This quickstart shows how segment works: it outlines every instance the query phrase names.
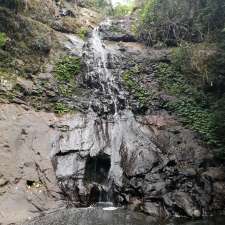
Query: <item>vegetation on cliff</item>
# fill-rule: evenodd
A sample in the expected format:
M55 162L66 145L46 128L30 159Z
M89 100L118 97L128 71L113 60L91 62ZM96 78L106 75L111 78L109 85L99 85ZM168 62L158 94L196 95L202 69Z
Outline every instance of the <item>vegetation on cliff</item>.
M183 122L191 127L200 133L206 142L220 150L223 155L225 151L225 137L224 133L225 127L225 69L225 62L224 47L225 49L224 34L225 20L224 1L220 0L197 1L187 0L145 0L137 3L139 10L139 24L135 30L140 40L151 46L173 47L172 59L170 63L158 65L157 74L162 88L169 94L177 97L175 102L168 102L167 107L179 115Z
M72 33L77 34L80 38L85 39L91 28L99 21L100 15L85 5L81 6L77 3L73 1L31 0L0 0L0 102L24 104L38 110L52 111L61 114L71 110L69 103L74 95L79 95L81 91L77 86L76 80L82 68L80 57L71 56L63 57L70 53L64 46L67 39L66 33Z
M76 89L76 77L81 71L81 59L76 57L68 57L60 58L61 55L57 52L61 48L57 40L55 31L77 34L80 38L85 39L91 28L98 20L96 14L81 7L93 8L103 14L118 16L123 16L128 14L132 17L137 17L137 23L133 24L132 28L139 40L150 46L165 48L172 48L171 62L156 64L156 75L162 89L168 94L176 97L175 101L167 102L164 107L178 114L185 125L187 125L199 133L207 143L225 152L225 137L224 133L225 125L225 56L224 52L225 48L224 34L225 26L225 6L222 0L195 1L191 0L142 0L132 4L113 6L111 1L99 0L76 1L76 6L71 7L71 1L52 1L48 0L45 2L37 0L28 1L8 0L0 0L0 67L1 77L17 77L26 79L36 84L35 90L28 91L16 83L12 87L13 91L2 90L2 96L10 101L18 97L38 110L44 108L60 113L68 111L65 102L55 103L64 98L71 98ZM127 89L140 104L143 109L149 106L155 94L144 88L143 84L135 78L143 73L138 65L123 73L123 81ZM45 64L53 64L54 83L51 87L46 83L37 79L37 75L44 72ZM86 22L82 19L84 14L87 18ZM56 60L52 60L52 51Z
M212 0L204 1L198 0L194 1L190 0L149 0L143 2L140 13L141 21L139 29L140 38L144 40L148 44L153 44L158 41L161 41L167 44L172 45L176 45L176 43L182 40L197 42L205 40L214 40L219 34L224 27L225 12L224 9L224 0Z

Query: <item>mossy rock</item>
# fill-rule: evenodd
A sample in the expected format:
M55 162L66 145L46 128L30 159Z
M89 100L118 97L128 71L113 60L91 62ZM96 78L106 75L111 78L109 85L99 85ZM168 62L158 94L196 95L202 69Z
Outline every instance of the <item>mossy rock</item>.
M0 7L0 22L1 26L0 28L0 32L4 32L11 40L11 48L7 49L16 55L21 55L20 51L24 51L21 53L27 53L35 55L43 55L48 54L52 46L52 42L51 40L52 34L51 29L47 26L41 23L31 19L30 18L15 14L5 8Z
M17 79L16 75L10 73L5 71L1 71L0 69L0 91L4 91L5 92L10 91L15 87Z

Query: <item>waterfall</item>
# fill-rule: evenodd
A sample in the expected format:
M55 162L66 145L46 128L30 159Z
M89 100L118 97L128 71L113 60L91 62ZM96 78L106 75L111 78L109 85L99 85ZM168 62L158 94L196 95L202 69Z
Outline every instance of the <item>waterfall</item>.
M89 100L89 110L86 114L78 113L62 126L68 126L68 131L62 132L59 141L54 146L53 153L56 163L56 174L60 181L60 186L73 201L81 203L82 206L89 206L97 202L105 201L103 202L113 201L122 205L126 200L124 195L119 195L124 185L124 173L129 177L134 177L149 172L159 159L157 147L153 144L150 138L152 135L148 129L137 122L133 113L129 110L129 106L126 101L126 92L124 91L121 79L122 68L121 53L110 47L107 42L104 43L101 37L102 33L102 26L107 26L111 21L107 21L102 23L94 29L90 37L84 45L83 50L83 59L87 67L87 71L83 79L83 83L91 93Z
M114 115L118 115L118 104L119 106L118 94L120 91L118 86L115 80L115 78L112 74L109 68L108 61L111 54L104 44L101 38L100 31L100 27L102 26L109 25L110 21L111 20L107 20L94 29L90 38L87 45L88 47L88 54L92 56L87 60L87 65L89 68L89 73L87 73L87 77L93 77L93 73L95 73L99 83L101 87L101 95L111 100L112 102L113 108L112 110ZM108 111L107 106L104 106L105 111ZM91 70L90 67L91 67L93 68ZM96 101L96 99L93 100Z
M84 69L85 75L78 77L78 83L84 90L83 97L86 103L84 112L66 115L65 121L61 120L54 125L59 131L59 136L54 141L52 148L52 159L60 189L68 201L78 207L87 207L91 205L110 206L107 202L112 201L117 206L132 204L135 208L140 206L147 213L152 213L158 216L181 215L186 214L191 217L197 217L202 214L207 214L209 209L207 205L211 200L211 186L206 179L212 172L199 174L197 168L191 165L208 162L208 150L199 145L195 134L182 126L167 112L161 108L161 100L152 104L144 115L135 110L140 107L139 100L127 92L122 79L124 74L138 65L143 69L143 80L137 75L135 79L140 79L140 87L151 88L157 88L158 84L154 80L154 70L156 50L151 50L141 53L142 49L137 53L135 49L135 44L104 40L118 26L118 21L107 28L108 20L95 28L89 38L80 49L82 59L86 65ZM76 47L80 43L76 38L70 37L69 47L71 54L76 52ZM182 168L179 166L182 161ZM198 168L202 171L202 166ZM202 199L206 200L203 204Z

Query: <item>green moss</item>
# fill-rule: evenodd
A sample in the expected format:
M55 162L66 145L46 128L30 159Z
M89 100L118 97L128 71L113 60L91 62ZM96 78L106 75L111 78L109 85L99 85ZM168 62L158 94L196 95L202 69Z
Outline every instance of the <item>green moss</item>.
M0 48L4 47L4 46L6 43L7 39L7 35L4 33L0 32Z

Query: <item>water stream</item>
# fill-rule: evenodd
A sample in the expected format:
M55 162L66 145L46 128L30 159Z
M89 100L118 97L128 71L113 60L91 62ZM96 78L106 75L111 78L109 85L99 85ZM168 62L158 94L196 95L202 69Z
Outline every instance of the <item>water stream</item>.
M31 222L30 221L23 225L224 225L225 218L219 216L217 217L207 218L199 220L190 220L182 218L178 218L169 220L164 220L147 216L143 214L135 212L128 211L123 209L119 209L112 211L105 211L100 208L89 208L85 209L72 209L62 210L37 219Z
M91 105L93 110L96 111L96 106L98 98L106 98L100 102L103 106L102 112L108 114L117 115L121 107L120 102L118 98L119 96L123 95L123 91L119 87L116 81L116 77L112 75L110 67L110 60L113 55L107 48L103 42L101 38L100 31L100 26L109 26L111 22L110 20L106 20L93 30L91 38L88 41L86 45L86 63L88 67L88 72L86 75L86 80L92 80L88 84L92 83L92 85L96 85L95 90L97 97L96 99L96 94Z

